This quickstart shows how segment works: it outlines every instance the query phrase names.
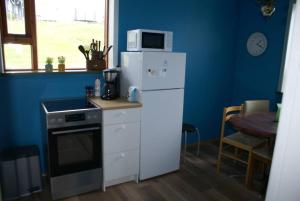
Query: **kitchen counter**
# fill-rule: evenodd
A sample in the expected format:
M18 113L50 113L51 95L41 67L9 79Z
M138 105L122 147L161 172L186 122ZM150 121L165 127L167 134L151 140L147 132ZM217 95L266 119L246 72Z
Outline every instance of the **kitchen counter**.
M120 109L133 108L137 108L142 107L142 104L137 102L128 102L127 100L119 98L120 99L112 100L104 100L100 98L90 98L89 100L94 104L103 110L109 110Z

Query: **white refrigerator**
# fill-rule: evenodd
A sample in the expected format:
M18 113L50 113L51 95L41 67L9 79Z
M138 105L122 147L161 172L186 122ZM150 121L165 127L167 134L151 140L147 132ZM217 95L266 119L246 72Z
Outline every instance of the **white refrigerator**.
M186 53L160 52L121 52L121 95L126 97L129 86L136 86L138 89L138 100L142 103L141 116L141 133L140 156L140 170L139 179L143 180L165 174L179 169L180 161L181 139L183 112L184 90L185 77Z

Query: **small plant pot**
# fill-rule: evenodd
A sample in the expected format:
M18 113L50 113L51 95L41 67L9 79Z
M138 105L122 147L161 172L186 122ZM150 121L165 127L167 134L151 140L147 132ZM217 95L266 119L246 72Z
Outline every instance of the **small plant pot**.
M48 72L53 72L53 65L51 64L46 64L45 67L45 71Z
M58 64L58 71L60 72L64 72L65 70L65 64Z

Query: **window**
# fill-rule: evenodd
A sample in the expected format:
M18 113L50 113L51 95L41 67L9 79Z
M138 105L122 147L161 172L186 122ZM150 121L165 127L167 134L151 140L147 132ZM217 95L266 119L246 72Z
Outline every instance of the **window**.
M57 69L57 57L62 56L66 57L66 69L85 69L86 63L84 55L78 49L78 45L83 45L86 49L90 49L90 44L93 39L101 41L101 49L108 44L108 36L107 32L108 28L108 0L38 0L0 0L1 12L1 18L0 22L2 38L4 67L5 71L30 70L41 70L45 68L45 61L48 56L54 59L53 67Z

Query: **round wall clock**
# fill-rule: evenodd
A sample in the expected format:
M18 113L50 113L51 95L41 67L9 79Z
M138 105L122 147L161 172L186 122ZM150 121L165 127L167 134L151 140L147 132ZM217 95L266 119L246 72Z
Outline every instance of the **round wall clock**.
M267 48L267 44L268 42L266 36L262 33L258 32L254 32L256 33L251 34L248 39L247 44L247 49L249 54L253 56L258 56L263 54Z

